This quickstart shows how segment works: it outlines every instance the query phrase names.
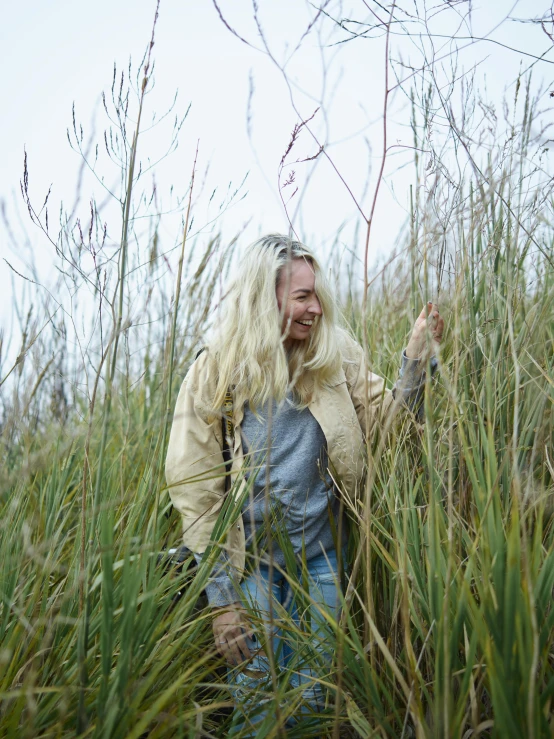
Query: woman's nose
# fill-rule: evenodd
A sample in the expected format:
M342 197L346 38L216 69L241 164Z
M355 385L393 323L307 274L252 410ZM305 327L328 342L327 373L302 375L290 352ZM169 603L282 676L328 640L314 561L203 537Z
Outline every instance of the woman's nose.
M311 302L309 309L311 313L318 316L322 314L322 311L320 303L317 297L314 297Z

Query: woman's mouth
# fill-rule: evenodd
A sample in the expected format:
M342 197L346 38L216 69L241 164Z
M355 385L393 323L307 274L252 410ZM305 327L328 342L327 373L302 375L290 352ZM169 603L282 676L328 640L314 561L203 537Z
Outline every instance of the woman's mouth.
M313 324L313 320L298 320L296 322L303 326L310 328Z

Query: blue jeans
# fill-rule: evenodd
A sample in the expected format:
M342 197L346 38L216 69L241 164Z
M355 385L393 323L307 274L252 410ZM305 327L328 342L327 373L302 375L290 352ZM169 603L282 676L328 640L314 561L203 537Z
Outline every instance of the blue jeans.
M307 570L297 578L302 583L301 590L291 586L283 574L273 567L271 580L268 566L261 564L250 574L246 576L241 584L244 602L254 617L254 635L247 639L248 646L255 656L245 665L229 670L228 677L235 703L235 709L230 736L240 729L247 730L242 736L255 736L263 721L274 726L278 702L281 713L290 727L295 721L294 714L320 712L325 706L326 694L321 681L327 682L335 648L334 630L328 620L337 621L340 612L339 577L336 552L332 550L307 560ZM281 698L286 691L287 697L286 706ZM271 648L273 666L267 654Z

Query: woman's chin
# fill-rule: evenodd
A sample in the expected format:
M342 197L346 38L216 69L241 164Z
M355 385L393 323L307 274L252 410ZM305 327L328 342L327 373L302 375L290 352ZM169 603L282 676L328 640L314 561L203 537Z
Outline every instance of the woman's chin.
M308 339L310 334L309 335L309 331L306 335L301 336L291 335L290 333L284 341L285 347L292 348L295 344L304 342Z
M309 338L311 332L309 329L308 331L295 333L294 336L292 333L290 336L291 339L302 342Z

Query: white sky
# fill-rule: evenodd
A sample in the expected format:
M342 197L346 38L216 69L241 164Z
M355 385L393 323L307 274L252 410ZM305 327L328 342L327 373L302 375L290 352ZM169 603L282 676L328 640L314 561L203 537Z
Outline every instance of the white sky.
M87 134L95 127L98 139L106 124L100 104L100 91L110 89L114 60L120 69L126 68L130 55L136 66L149 39L155 4L152 0L22 0L4 4L0 29L3 110L0 119L0 195L15 232L16 248L0 229L1 254L25 274L31 250L45 284L54 279L55 250L26 219L19 192L24 146L28 152L31 192L39 208L51 183L51 222L61 203L72 205L80 162L66 141L73 103ZM248 172L247 197L230 209L214 227L230 238L244 223L250 222L244 240L272 230L286 231L287 221L278 195L277 176L279 163L297 119L282 75L265 55L246 46L224 28L210 0L162 0L154 50L156 88L149 98L149 111L163 112L179 88L178 110L184 112L190 101L193 108L181 132L179 149L157 171L157 187L165 204L170 184L182 193L188 184L196 142L200 140L199 173L210 163L205 188L207 195L217 186L222 199L230 181L237 186ZM327 114L329 151L351 190L360 198L371 166L373 181L380 162L384 57L382 39L356 41L325 50L330 64L328 89L337 88L313 123L321 134ZM356 207L329 163L320 157L313 178L306 180L310 165L296 165L298 192L291 205L303 194L302 220L295 221L301 235L313 244L330 242L344 222L355 223ZM476 36L492 32L491 38L537 56L549 49L549 41L537 25L508 22L493 30L507 13L519 18L543 15L547 0L524 0L513 4L500 0L473 2L473 29ZM391 161L378 204L371 247L372 256L390 251L406 213L412 172L410 168L394 173L397 164L411 160L410 153ZM492 43L480 42L461 52L460 60L464 70L481 61L479 74L496 104L521 67L527 68L533 59ZM282 60L286 43L290 47L297 42L313 10L301 0L259 0L262 23L275 55ZM302 116L311 116L321 96L321 50L317 34L311 33L290 65L291 77L316 100L294 90L295 102ZM249 0L221 0L220 6L238 32L259 46ZM394 99L389 140L410 145L409 112L401 96ZM138 155L155 157L167 141L168 130L161 128L143 136ZM348 5L332 2L329 6L338 17L366 20L370 17L362 0L351 0ZM2 259L0 273L4 296L0 316L7 320L11 299L10 272ZM393 39L393 53L409 58L418 42L407 38ZM313 155L317 148L304 131L292 158ZM200 197L195 213L197 226L210 220L215 211ZM247 136L246 121L250 73L256 87L252 99L252 143ZM84 180L81 204L85 215L90 192L99 195L97 184ZM30 239L28 252L23 249L22 228L16 224L18 212ZM536 77L551 78L550 64L536 66ZM455 7L442 28L447 37L456 20ZM164 236L171 245L178 235L170 226ZM337 40L327 23L322 40ZM443 0L428 1L428 7L443 5ZM351 227L342 240L349 243L353 232ZM116 181L108 169L105 181ZM371 141L371 157L363 138ZM367 209L371 187L363 204ZM448 42L437 38L437 46Z

